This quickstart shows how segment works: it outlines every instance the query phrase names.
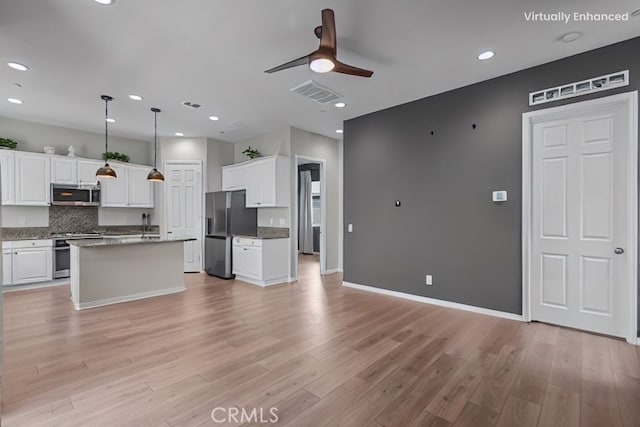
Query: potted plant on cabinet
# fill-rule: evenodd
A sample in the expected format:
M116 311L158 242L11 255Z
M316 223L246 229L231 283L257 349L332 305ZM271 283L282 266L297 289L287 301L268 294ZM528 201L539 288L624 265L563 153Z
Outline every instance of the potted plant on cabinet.
M3 149L15 149L17 145L17 141L14 140L9 138L0 138L0 148Z

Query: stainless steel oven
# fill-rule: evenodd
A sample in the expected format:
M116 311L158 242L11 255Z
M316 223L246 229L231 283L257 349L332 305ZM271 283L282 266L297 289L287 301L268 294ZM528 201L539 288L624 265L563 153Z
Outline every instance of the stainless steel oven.
M63 236L57 236L53 238L54 243L53 252L53 278L56 279L70 277L70 246L67 240L82 239L99 239L103 237L99 234L71 234Z

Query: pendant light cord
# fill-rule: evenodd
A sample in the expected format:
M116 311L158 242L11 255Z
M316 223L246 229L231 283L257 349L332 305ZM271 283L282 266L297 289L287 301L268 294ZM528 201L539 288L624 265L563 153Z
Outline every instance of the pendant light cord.
M157 111L154 111L154 169L157 169Z
M106 155L108 148L108 120L107 122L108 116L108 99L105 99L105 162L108 162Z

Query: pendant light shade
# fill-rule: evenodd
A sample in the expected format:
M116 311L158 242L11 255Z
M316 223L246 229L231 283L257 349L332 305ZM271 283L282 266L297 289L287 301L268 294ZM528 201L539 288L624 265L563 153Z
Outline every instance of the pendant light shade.
M162 173L157 170L157 113L162 111L158 108L154 107L150 109L154 114L154 167L147 176L147 180L155 182L164 182L164 177Z
M99 168L96 173L96 178L110 179L117 178L117 175L114 169L108 164L108 160L105 157L105 165ZM107 122L108 114L108 103L114 99L110 96L106 95L102 95L101 99L105 101L105 156L108 151L108 120Z
M117 178L117 175L114 169L107 163L102 167L100 167L96 173L96 177L99 178Z

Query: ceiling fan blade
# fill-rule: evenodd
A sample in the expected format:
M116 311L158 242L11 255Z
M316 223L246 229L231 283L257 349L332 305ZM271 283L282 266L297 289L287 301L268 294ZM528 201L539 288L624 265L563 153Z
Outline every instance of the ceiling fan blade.
M329 9L323 9L322 12L322 24L320 44L321 47L328 48L333 51L335 56L336 50L336 31L334 14L333 10Z
M370 77L373 75L373 71L355 67L336 61L335 66L332 71L345 74L363 77Z
M288 62L275 67L265 71L265 73L272 73L286 69L308 64L308 61L309 55L307 55L302 57Z

